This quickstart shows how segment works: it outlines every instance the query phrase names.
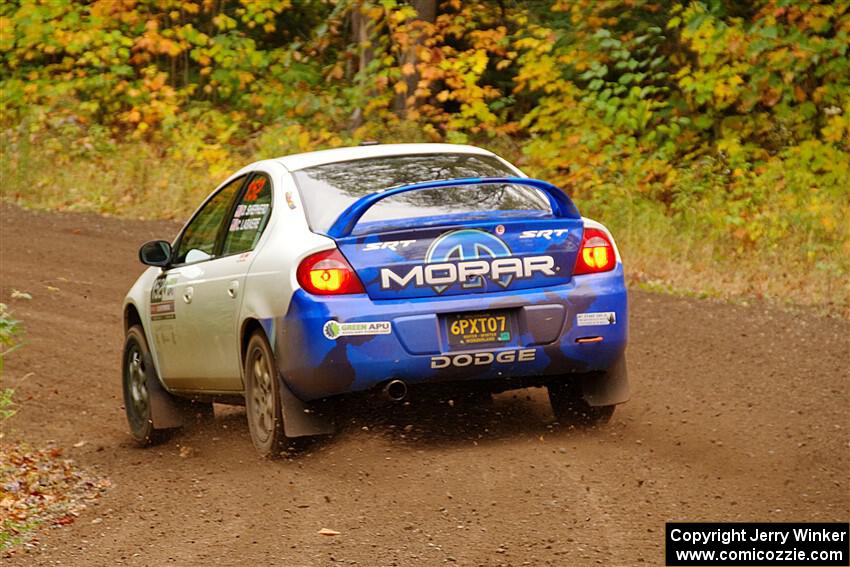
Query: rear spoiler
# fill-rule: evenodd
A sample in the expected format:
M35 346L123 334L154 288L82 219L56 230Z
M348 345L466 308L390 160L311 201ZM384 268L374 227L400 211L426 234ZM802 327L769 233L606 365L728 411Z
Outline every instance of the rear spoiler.
M542 180L529 178L509 177L489 177L485 178L464 178L425 182L392 187L366 195L353 203L343 211L329 229L327 235L333 238L342 238L350 235L361 217L374 205L385 198L412 191L471 185L494 184L512 184L523 185L535 188L543 192L547 197L555 217L562 218L580 219L581 216L571 199L558 187Z

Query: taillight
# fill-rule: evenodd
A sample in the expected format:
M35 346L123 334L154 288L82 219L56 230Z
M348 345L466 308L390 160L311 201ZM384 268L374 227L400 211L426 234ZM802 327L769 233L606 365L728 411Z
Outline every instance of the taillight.
M616 259L613 246L607 235L604 231L594 228L585 228L582 241L577 258L573 274L576 275L609 271L613 269L616 263Z
M321 295L328 295L364 293L364 289L353 269L338 249L334 249L317 253L309 256L300 263L296 273L299 284L309 293Z

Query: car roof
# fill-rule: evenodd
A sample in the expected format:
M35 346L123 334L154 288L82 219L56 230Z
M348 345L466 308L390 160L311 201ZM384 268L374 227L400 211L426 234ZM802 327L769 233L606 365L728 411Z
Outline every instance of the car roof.
M380 144L340 148L302 153L281 157L274 159L290 171L294 171L323 164L348 161L367 158L402 155L459 153L464 154L495 155L491 152L474 146L457 144L425 143L412 143L408 144Z

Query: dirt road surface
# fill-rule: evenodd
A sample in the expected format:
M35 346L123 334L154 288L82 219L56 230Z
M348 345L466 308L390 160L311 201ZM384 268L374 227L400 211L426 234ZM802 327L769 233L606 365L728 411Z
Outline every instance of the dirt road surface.
M850 324L841 320L636 292L631 295L630 365L634 395L604 429L581 431L555 426L542 389L502 395L486 408L429 401L385 411L366 407L347 407L339 434L292 458L269 462L254 455L243 409L217 405L215 422L190 429L151 449L135 448L126 431L119 379L122 297L142 269L136 258L138 245L149 238L173 236L179 227L171 223L139 222L75 214L33 213L6 206L0 208L1 263L0 296L24 322L29 343L7 360L6 377L22 407L7 427L7 438L40 444L52 439L83 467L112 479L113 488L71 525L42 532L38 549L6 558L3 565L402 565L662 565L664 521L847 521L850 517L850 434ZM30 293L33 300L9 300L12 288ZM341 532L337 537L317 535L321 527Z

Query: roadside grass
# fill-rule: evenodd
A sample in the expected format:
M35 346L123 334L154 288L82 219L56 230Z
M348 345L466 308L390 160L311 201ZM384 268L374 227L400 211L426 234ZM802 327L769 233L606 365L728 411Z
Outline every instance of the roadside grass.
M14 390L3 385L2 381L5 358L23 344L21 340L22 330L20 322L13 317L6 304L0 302L0 439L4 436L3 427L5 422L15 414Z
M685 214L672 214L661 204L644 197L625 180L615 192L599 192L607 198L583 195L575 199L583 214L599 219L613 231L624 259L629 283L643 289L685 295L731 299L751 298L788 306L807 306L827 315L850 317L850 234L832 243L818 243L820 254L803 253L812 249L808 226L793 227L784 234L745 245L709 222L708 211L695 206ZM181 151L166 152L150 143L128 142L99 147L88 144L75 149L55 138L35 145L18 136L13 144L3 135L3 151L0 160L0 199L29 208L60 211L82 211L129 218L184 220L229 171L261 157L269 157L267 146L261 155L247 146L233 153L218 152L207 162L181 157ZM510 160L518 150L506 142L493 149Z
M32 520L18 521L11 518L4 518L0 524L0 551L4 551L18 546L28 541L33 533L42 525L43 520Z
M666 216L657 208L625 205L616 211L595 212L592 205L584 207L579 208L587 215L601 220L613 231L626 266L626 276L630 285L649 291L703 298L711 297L734 301L763 300L785 307L809 307L824 315L850 317L850 254L842 250L842 244L836 241L833 255L809 259L800 251L802 246L791 233L783 242L764 245L752 250L739 251L731 238L712 234L710 228Z

